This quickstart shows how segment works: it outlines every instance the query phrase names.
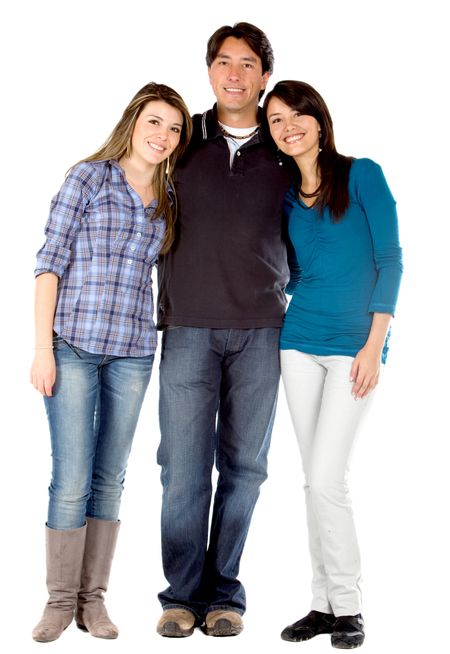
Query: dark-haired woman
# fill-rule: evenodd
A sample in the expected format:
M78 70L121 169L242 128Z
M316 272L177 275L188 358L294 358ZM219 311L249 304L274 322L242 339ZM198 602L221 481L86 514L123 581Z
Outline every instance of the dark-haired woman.
M298 180L286 194L285 209L291 248L290 262L291 278L287 291L293 295L286 316L281 336L282 375L288 403L301 452L304 472L310 550L313 570L311 613L283 630L282 639L294 641L306 640L320 633L331 633L332 646L344 648L360 646L365 638L361 613L360 558L347 483L348 463L359 424L378 382L381 364L386 361L389 324L394 313L402 270L395 203L379 165L370 160L344 157L336 151L330 114L321 96L308 83L284 81L277 84L264 101L265 114L272 138L281 152L293 158L298 168Z
M156 342L150 272L160 252L166 252L172 243L175 202L170 180L174 164L187 146L191 132L190 114L181 97L166 85L150 83L134 96L103 148L72 167L58 194L53 199L46 229L46 241L36 257L36 346L30 381L44 396L51 437L53 464L46 533L48 601L41 620L33 631L33 639L42 642L56 640L75 617L78 626L99 638L117 638L118 630L109 618L103 602L119 527L118 516L125 472L139 413L151 373Z

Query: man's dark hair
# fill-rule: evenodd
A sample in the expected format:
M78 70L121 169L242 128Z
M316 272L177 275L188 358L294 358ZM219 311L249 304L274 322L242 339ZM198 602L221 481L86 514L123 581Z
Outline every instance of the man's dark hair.
M230 26L224 26L218 29L210 38L207 45L206 63L209 68L216 58L223 42L226 38L231 37L238 39L244 39L253 52L261 59L263 74L267 72L271 74L273 72L274 58L272 47L265 33L255 26L249 23L244 22L240 22Z

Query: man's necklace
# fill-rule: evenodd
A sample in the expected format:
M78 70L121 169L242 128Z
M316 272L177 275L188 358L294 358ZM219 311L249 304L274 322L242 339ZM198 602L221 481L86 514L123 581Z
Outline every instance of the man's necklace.
M243 135L236 135L230 134L219 122L219 127L222 133L225 137L227 137L231 138L235 140L242 140L247 139L253 136L257 133L259 129L259 125L251 132L249 134Z

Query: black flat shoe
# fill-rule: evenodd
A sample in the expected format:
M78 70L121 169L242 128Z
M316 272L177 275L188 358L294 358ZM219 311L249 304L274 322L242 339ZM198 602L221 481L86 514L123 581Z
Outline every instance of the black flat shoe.
M334 624L336 619L334 615L312 610L308 615L293 624L288 626L282 632L280 637L284 640L294 642L306 641L320 634L329 634L333 633Z
M364 628L364 623L361 613L354 616L341 616L336 619L331 638L331 643L333 647L344 649L350 649L358 647L362 645L365 637Z

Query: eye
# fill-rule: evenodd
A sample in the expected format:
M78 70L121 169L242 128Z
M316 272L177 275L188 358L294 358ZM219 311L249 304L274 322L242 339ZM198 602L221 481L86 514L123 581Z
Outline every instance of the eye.
M279 118L274 118L271 120L271 124L273 125L280 122L282 120Z
M149 123L155 125L159 125L159 121L156 119L152 118L148 120Z
M254 66L250 63L245 63L244 65L243 63L243 67L247 69L253 69Z
M174 127L171 128L171 129L174 133L179 134L181 132L180 128L174 126Z
M295 112L294 113L294 117L301 117L302 115L302 113L298 111L297 111Z

